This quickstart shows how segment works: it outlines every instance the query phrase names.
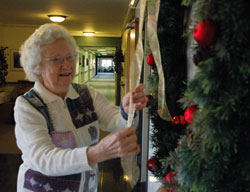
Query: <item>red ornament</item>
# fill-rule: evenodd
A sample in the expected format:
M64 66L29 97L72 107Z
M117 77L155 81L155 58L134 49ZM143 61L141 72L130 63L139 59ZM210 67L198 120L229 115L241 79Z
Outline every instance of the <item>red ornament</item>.
M154 157L150 158L147 162L147 166L148 170L151 170L149 171L153 172L157 171L160 167L160 162Z
M171 119L174 120L171 122L175 125L179 125L180 124L180 120L179 116L175 116Z
M146 97L146 107L149 107L153 98L153 96L148 94L149 95L145 95Z
M156 67L153 55L151 54L147 57L147 61L148 65L149 65L153 68L155 68Z
M175 116L172 118L173 122L172 120L173 125L181 125L179 124L185 125L187 123L184 116L182 115L180 116Z
M184 125L187 124L187 123L184 116L182 115L178 117L180 118L180 124Z
M204 19L202 23L199 23L195 25L193 32L194 39L202 46L207 46L211 45L214 41L215 37L215 33L216 29L215 30L215 25L212 20L208 19Z
M166 176L165 178L168 183L172 183L176 181L175 176L176 176L176 172L172 171L173 172L169 172Z
M193 117L198 108L198 106L196 105L192 105L186 109L184 113L185 120L188 124L192 123L193 119Z

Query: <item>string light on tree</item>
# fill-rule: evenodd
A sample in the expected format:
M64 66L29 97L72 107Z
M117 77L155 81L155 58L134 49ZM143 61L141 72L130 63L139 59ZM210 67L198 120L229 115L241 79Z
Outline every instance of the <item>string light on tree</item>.
M187 123L184 116L182 115L179 116L177 115L172 118L173 119L172 123L174 124L172 125L181 125L179 124L184 125Z

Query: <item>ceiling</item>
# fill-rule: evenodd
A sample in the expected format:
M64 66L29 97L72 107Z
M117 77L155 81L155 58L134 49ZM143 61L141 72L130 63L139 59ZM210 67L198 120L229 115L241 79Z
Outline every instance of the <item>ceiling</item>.
M131 13L130 12L129 4L131 0L0 0L0 25L29 26L29 25L38 26L50 22L47 15L54 14L66 15L67 17L65 21L61 25L65 26L74 36L82 36L83 32L94 31L96 36L103 37L121 37L122 30L126 24L128 18Z
M92 53L97 55L100 54L102 56L113 56L115 55L116 47L99 47L91 46L93 47L87 46L89 47L81 47L85 50L87 50Z

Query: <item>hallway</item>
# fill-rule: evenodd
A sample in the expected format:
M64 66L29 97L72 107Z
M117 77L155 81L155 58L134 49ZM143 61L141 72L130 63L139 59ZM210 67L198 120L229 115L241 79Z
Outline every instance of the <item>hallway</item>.
M90 80L91 81L86 82L86 84L93 87L106 97L111 103L115 104L115 78L114 73L98 73L95 77Z
M21 158L21 154L19 150L16 146L15 138L14 133L14 123L11 119L0 123L0 160L1 165L0 168L0 192L16 192L16 181L18 169L19 166L22 162ZM124 178L123 171L120 164L120 159L114 159L99 164L98 188L98 192L131 192L131 188ZM110 102L115 103L115 78L113 73L111 74L106 73L104 74L99 74L86 83L95 88L105 96ZM108 133L101 133L101 137L105 136ZM0 113L4 113L4 111L10 109L2 109Z

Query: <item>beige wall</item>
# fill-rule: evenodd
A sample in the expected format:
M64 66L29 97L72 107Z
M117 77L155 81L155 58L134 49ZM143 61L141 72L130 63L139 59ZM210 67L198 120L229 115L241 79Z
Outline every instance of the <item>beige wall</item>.
M6 81L9 82L16 82L19 80L23 80L25 79L25 75L22 69L18 69L18 70L13 69L13 61L12 57L13 51L18 51L23 42L32 34L36 27L32 26L20 26L22 27L16 26L0 26L0 45L3 46L7 46L8 48L6 51L6 58L8 65L8 74L6 77Z
M129 72L130 64L132 64L134 56L135 48L135 39L134 34L135 36L135 30L133 29L129 29L124 32L122 38L122 50L124 57L125 62L123 64L122 62L123 70L123 74L121 77L121 84L125 84L125 86L121 86L121 99L129 90Z
M88 81L95 76L95 72L96 68L95 63L95 55L87 51L82 48L80 48L79 57L79 63L81 63L77 65L77 72L76 76L74 80L74 82L80 83L84 83ZM84 57L84 61L83 60L83 55ZM87 59L88 61L88 66L87 63ZM83 67L83 62L84 64L84 66Z

